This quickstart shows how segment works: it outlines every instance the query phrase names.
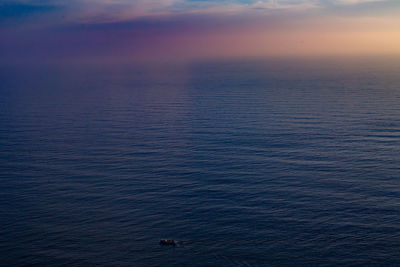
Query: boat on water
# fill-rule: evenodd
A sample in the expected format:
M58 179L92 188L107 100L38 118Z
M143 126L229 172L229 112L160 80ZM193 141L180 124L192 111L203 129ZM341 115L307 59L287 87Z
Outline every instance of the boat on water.
M174 240L170 239L161 239L159 243L160 245L167 246L176 246L177 244L178 243Z

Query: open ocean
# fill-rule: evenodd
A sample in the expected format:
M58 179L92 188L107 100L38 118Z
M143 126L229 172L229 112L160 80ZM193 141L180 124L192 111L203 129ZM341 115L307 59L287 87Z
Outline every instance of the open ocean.
M1 65L0 74L0 266L400 266L400 58L385 59L327 60L204 61L177 65L81 64ZM163 247L158 244L161 237L181 241L178 247Z

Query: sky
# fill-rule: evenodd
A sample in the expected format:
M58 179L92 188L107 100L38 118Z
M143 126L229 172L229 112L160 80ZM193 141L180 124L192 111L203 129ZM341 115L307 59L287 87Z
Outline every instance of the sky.
M0 56L1 60L61 60L66 59L89 60L96 59L145 61L170 60L185 60L209 58L314 56L327 55L400 55L400 0L394 0L0 0Z

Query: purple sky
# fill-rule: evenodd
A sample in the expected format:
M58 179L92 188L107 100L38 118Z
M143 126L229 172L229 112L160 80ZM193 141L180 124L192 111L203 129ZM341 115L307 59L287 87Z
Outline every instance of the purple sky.
M0 56L5 60L57 60L61 59L88 60L96 59L139 60L182 60L195 58L283 56L302 55L371 54L400 54L400 0L267 0L263 1L241 0L97 0L72 0L68 1L54 0L3 0L0 4Z

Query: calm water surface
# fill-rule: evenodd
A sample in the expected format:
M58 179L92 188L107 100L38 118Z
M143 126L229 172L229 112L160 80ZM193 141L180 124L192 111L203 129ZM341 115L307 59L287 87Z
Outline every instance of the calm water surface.
M0 265L81 266L329 266L400 265L400 59L347 61L339 60L201 62L176 66L168 65L157 66L125 64L13 66L0 66ZM179 247L159 247L159 238L171 238L183 241Z

